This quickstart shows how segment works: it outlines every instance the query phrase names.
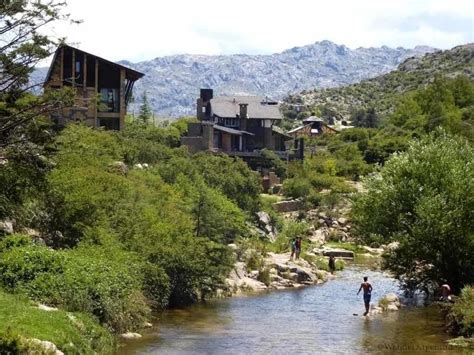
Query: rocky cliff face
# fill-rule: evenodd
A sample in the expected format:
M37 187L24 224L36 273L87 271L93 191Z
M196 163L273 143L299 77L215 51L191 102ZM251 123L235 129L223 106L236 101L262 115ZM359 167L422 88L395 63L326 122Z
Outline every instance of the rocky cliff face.
M335 87L353 83L391 71L407 58L420 56L428 52L434 52L433 48L421 46L411 49L382 47L378 48L358 48L353 50L343 45L338 45L329 41L321 41L307 46L297 47L270 55L221 55L217 56L199 55L176 55L156 58L152 60L135 63L124 61L119 62L144 73L145 77L137 82L134 89L135 104L130 106L131 110L138 107L142 92L146 90L152 107L157 116L177 116L194 114L195 99L201 87L212 87L218 95L242 94L267 95L275 99L280 99L292 93L297 93L307 89ZM32 75L33 81L38 82L45 76L47 68L40 68Z

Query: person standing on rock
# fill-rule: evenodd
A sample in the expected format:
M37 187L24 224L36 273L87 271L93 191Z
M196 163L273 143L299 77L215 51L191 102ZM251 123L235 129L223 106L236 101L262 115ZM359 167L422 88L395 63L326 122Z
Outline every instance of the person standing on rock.
M297 237L296 239L295 250L295 256L296 260L298 260L301 252L302 243L302 239L301 237Z
M364 282L360 285L359 291L358 289L357 295L359 295L360 291L363 290L363 297L366 311L364 314L365 317L369 312L371 298L372 286L368 281L368 277L366 276L363 278Z
M290 243L291 251L290 260L294 260L293 259L295 255L296 249L296 238L293 238Z

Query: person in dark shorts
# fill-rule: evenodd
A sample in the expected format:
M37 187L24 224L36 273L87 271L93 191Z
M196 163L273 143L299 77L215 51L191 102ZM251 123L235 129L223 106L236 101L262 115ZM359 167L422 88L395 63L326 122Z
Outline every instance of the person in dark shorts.
M301 237L297 237L296 239L295 252L295 259L297 259L298 261L301 251L302 243L302 239Z
M335 273L334 272L336 268L335 263L335 257L332 255L329 256L328 265L329 269L331 273Z
M294 254L295 256L296 248L296 238L293 238L290 243L291 251L290 260L293 260Z
M366 275L363 279L364 281L361 285L357 293L357 295L359 294L362 289L363 291L363 297L366 311L364 314L365 317L369 312L371 298L372 286L368 281L368 277Z

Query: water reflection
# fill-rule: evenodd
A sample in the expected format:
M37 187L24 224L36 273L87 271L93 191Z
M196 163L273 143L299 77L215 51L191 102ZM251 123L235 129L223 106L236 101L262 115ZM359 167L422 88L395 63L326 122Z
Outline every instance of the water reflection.
M374 287L373 302L377 302L380 297L389 292L398 292L397 284L386 273L354 267L349 267L328 283L296 290L288 290L215 301L208 304L194 306L181 310L169 310L160 315L157 321L159 326L150 330L141 340L130 342L121 350L121 354L146 353L179 354L242 354L251 353L255 354L320 353L347 353L354 354L372 352L391 352L390 346L420 347L437 345L442 350L445 339L439 314L429 308L411 309L369 317L361 317L364 308L361 296L356 295L358 288L363 276L368 276Z

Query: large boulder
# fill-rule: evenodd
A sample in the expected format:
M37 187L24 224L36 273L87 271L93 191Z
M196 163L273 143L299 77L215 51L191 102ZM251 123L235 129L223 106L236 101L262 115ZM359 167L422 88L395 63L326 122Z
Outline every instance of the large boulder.
M346 219L348 218L341 217L337 220L339 224L339 225L343 226L346 225L348 220Z
M5 221L0 221L0 232L2 232L5 234L11 234L14 232L13 223L12 221L8 220L3 220Z
M310 270L302 268L297 268L295 272L297 275L297 282L301 283L305 283L307 282L311 283L315 281L316 281L317 278L316 277Z
M126 339L138 339L142 337L142 335L138 333L131 332L127 332L120 335L121 338Z
M31 345L36 348L40 348L42 350L40 353L50 354L59 355L64 355L64 353L58 349L56 345L54 343L47 341L34 338L31 338L26 341ZM33 352L31 353L37 353L35 352L37 351Z
M385 295L379 300L379 306L383 308L384 310L389 311L395 311L399 309L401 305L399 297L395 294L393 293L389 293Z
M108 171L114 173L121 175L126 175L128 172L128 167L124 162L120 161L114 161L108 165Z
M311 236L309 238L310 241L314 243L318 243L322 244L327 241L329 233L328 228L326 227L322 227L312 232Z
M354 259L354 252L352 251L347 250L343 249L326 249L323 251L323 255L326 256L331 256L348 259Z
M258 219L258 223L260 224L262 228L265 228L266 226L271 224L271 218L268 213L263 211L258 211L260 212L257 212Z

